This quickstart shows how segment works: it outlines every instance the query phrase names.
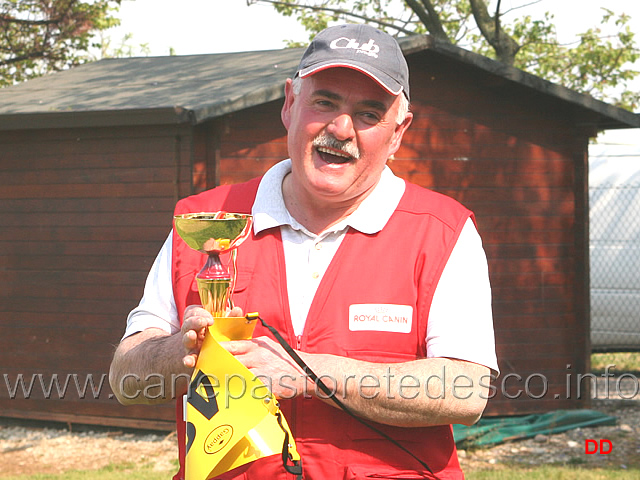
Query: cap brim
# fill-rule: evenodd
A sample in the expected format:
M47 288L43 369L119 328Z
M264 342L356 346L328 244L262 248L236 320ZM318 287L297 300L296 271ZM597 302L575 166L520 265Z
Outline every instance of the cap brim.
M346 62L327 62L313 65L298 71L298 75L302 78L307 77L324 70L332 68L349 68L360 72L369 77L381 86L386 91L392 95L397 96L403 92L403 87L389 76L368 66L366 68L354 62Z

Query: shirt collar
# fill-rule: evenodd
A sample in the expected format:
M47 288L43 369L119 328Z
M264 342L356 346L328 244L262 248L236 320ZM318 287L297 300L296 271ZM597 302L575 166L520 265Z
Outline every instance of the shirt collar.
M351 227L365 234L374 234L382 230L397 207L405 191L405 181L394 175L389 167L384 167L380 180L374 189L363 201L355 212L331 228L331 231L338 231ZM282 183L284 178L291 170L291 160L288 159L278 163L267 171L260 182L252 210L252 214L254 218L254 233L257 234L264 230L285 225L297 230L307 230L291 216L286 208L282 192Z

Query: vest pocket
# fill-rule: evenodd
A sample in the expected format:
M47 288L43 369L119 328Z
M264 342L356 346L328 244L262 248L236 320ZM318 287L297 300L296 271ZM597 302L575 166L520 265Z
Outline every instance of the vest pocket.
M441 427L424 427L420 428L402 427L396 427L370 422L373 425L388 435L394 440L404 444L408 443L422 445L424 442L424 436L429 429L433 429L433 435L442 435ZM382 444L389 445L389 448L397 448L392 445L378 433L361 425L357 425L345 432L345 436L353 441L366 441L381 442Z
M237 293L244 292L248 287L250 283L253 276L253 272L238 272L237 275L234 287L234 294Z
M343 480L355 480L378 479L409 480L414 480L435 479L436 477L427 472L421 472L414 470L401 470L390 467L363 465L351 465L345 469Z

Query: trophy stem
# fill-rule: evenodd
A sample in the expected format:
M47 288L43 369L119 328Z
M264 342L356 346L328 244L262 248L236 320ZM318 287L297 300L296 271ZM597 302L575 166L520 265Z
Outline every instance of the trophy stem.
M237 247L250 235L253 222L253 216L246 214L239 214L220 211L214 212L189 213L175 216L174 220L175 230L185 243L194 250L209 255L206 264L196 276L201 303L214 317L226 317L227 309L233 307L231 294L234 290L237 269L236 264ZM231 256L229 266L234 269L232 276L226 266L221 263L219 254L229 252Z
M231 281L231 275L221 262L218 253L210 253L204 266L196 277L201 302L204 308L211 313L213 317L222 317L226 316L226 311L229 301Z

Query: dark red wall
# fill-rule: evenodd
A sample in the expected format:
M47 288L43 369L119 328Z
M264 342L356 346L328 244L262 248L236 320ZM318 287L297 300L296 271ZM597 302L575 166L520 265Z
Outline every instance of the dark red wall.
M38 373L48 383L53 375L75 374L82 383L90 373L105 382L99 398L78 399L73 383L66 398L45 399L39 386L30 399L11 399L8 389L0 388L0 415L105 424L172 428L173 407L122 407L112 398L105 379L111 355L124 330L126 315L141 297L146 274L171 225L172 207L178 198L217 184L240 182L255 177L286 156L286 133L280 122L280 100L251 108L199 126L165 126L7 131L0 133L0 369L13 386L20 373L28 383ZM584 406L585 398L576 400L575 387L566 392L567 374L584 373L588 365L588 265L585 173L588 133L577 129L572 113L559 103L488 75L482 76L448 62L411 62L414 121L391 167L401 177L456 198L475 212L489 261L499 362L502 372L488 414L518 414Z

